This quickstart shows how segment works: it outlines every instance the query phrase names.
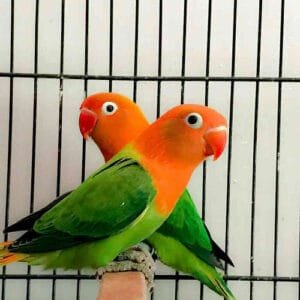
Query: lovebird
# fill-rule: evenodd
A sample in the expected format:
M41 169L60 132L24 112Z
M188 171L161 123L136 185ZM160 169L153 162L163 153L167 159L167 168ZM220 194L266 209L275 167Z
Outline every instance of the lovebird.
M41 214L21 237L14 241L4 242L0 251L0 264L5 265L9 263L20 261L33 265L41 265L47 268L79 269L89 267L95 269L106 265L114 259L119 253L144 240L156 231L170 215L196 167L209 156L215 154L220 155L224 148L226 142L220 143L218 136L224 139L223 130L226 126L226 119L218 112L210 108L199 105L180 105L170 110L152 124L101 167L97 170L72 192Z
M200 217L188 191L185 191L180 198L174 210L169 217L157 231L148 238L145 242L154 248L160 260L165 264L179 271L184 272L193 276L227 299L234 299L231 293L215 267L223 268L220 259L232 264L231 260L212 239L204 223ZM144 131L149 125L143 113L135 103L128 98L119 94L113 93L101 93L90 96L84 100L80 109L79 124L80 130L84 138L91 137L98 146L106 161L110 159L132 140ZM5 232L21 230L29 230L37 219L47 210L66 197L67 193L52 202L47 206L16 223L7 228ZM220 156L225 140L225 136L220 131L219 146L216 141L212 144L219 148L214 150L216 159L219 154ZM210 136L211 139L219 137Z
M219 294L227 299L235 299L222 277L215 267L223 269L222 260L233 266L232 260L216 243L211 237L210 233L200 216L188 191L186 189L181 196L173 211L166 221L145 242L153 247L161 261L174 269L191 275ZM79 119L79 126L81 133L86 140L90 136L103 154L105 161L108 161L114 154L119 152L122 148L147 128L149 124L145 116L139 107L129 98L120 94L114 93L97 93L86 98L81 105ZM216 148L211 150L216 160L221 154L226 140L226 128L221 127L217 135L211 135L209 139L216 139L213 144Z

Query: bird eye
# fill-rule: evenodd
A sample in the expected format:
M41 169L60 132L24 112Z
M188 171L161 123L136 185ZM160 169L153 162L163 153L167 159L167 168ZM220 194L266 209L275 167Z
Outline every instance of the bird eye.
M114 102L105 102L102 106L102 112L106 115L111 115L115 113L117 111L118 107Z
M190 113L190 114L186 116L185 121L188 126L194 129L197 129L201 127L203 123L203 120L200 114L196 113Z

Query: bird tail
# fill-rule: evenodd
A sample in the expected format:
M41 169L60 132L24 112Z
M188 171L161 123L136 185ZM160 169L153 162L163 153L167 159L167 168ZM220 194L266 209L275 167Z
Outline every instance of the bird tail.
M217 293L222 296L227 300L236 300L236 299L224 280L222 274L218 272L216 268L207 264L207 263L201 260L196 257L194 257L194 258L189 264L189 269L187 273L191 274L197 279L206 285L211 289ZM191 265L193 266L191 269Z
M6 242L4 242L0 243L0 266L4 266L11 263L20 261L26 257L26 255L21 253L13 253L9 251L8 246L12 244L12 242L8 241Z
M194 273L194 277L206 285L211 289L217 293L222 296L227 300L236 300L236 299L224 280L222 274L219 273L216 269L212 267L207 265L206 267L202 268L202 270L198 270L197 274Z
M206 285L211 289L217 293L222 296L227 300L236 300L236 299L224 280L222 274L218 272L215 268L209 265L202 261L198 260L199 261L195 261L195 268L193 274L194 277Z
M219 272L215 270L215 274L216 273L212 282L214 286L213 289L227 300L236 300L235 296L234 296L224 280L222 276Z
M200 259L193 253L182 244L176 240L170 237L161 234L157 232L151 236L147 238L147 242L148 242L155 248L158 255L161 261L167 265L172 267L177 270L191 275L217 293L222 296L227 300L236 300L236 299L228 287L221 274L212 266ZM171 248L174 251L170 251Z

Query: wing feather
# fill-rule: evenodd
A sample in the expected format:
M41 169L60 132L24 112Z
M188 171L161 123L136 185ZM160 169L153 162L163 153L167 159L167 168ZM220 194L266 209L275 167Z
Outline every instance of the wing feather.
M128 158L123 158L106 164L92 175L81 185L61 201L44 213L34 224L32 232L18 239L11 247L15 252L26 248L31 252L47 251L48 248L47 243L51 242L51 250L60 249L89 240L101 239L119 232L128 226L143 212L154 197L155 193L150 176L135 159ZM54 244L57 239L57 246Z

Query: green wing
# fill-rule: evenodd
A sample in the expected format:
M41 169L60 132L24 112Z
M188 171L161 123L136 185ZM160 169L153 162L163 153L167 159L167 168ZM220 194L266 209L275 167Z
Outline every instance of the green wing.
M209 233L203 221L199 215L191 197L187 190L184 191L171 215L157 231L165 236L169 236L181 242L186 247L192 251L197 257L205 261L210 265L221 268L223 267L220 261L224 257L219 257L218 253L214 253L215 246L219 248L211 238Z
M14 251L21 251L24 249L34 252L54 250L54 248L60 249L89 240L100 239L118 233L133 222L146 208L149 202L153 199L155 192L150 177L137 161L130 158L122 158L106 164L90 177L81 185L63 200L45 213L35 223L32 231L28 232L11 247Z
M206 229L205 225L203 221L199 215L191 197L188 191L186 189L181 196L179 200L172 213L159 230L171 236L176 235L180 241L184 241L184 245L191 247L198 247L205 250L210 251L212 250L212 245L210 237Z

